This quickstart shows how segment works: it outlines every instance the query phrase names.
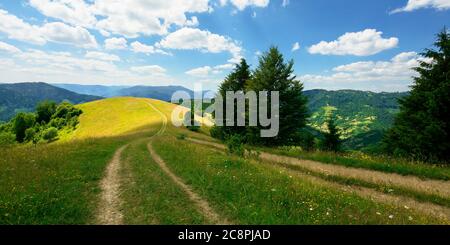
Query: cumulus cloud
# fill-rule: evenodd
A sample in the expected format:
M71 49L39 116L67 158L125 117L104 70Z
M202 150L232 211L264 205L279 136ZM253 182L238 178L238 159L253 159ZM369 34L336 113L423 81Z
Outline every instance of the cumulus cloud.
M138 53L153 54L157 54L170 55L170 54L160 49L156 48L153 46L144 44L137 41L131 43L131 48L133 52Z
M116 55L100 52L90 51L85 54L86 59L87 58L100 60L107 61L120 61L120 57L119 57Z
M128 48L127 41L125 38L109 38L104 41L105 43L105 49L110 50L117 50L126 49Z
M21 52L21 50L14 46L7 43L3 42L0 41L0 52L4 52L13 53L17 53Z
M95 37L90 34L87 30L82 27L73 27L60 22L53 22L47 23L41 26L32 25L13 15L4 10L0 9L0 31L6 34L8 38L28 42L34 44L43 45L50 41L51 42L64 43L86 48L93 48L97 47L97 43Z
M425 59L417 54L416 52L404 52L397 55L388 61L367 61L359 62L338 66L332 69L333 74L327 75L312 75L310 74L299 76L300 79L311 88L340 88L344 87L349 88L373 90L381 90L385 89L385 91L394 90L407 90L412 81L412 77L418 75L412 68L419 66L419 61L431 62L431 60Z
M86 29L78 26L76 27L72 27L60 22L51 22L53 23L48 23L41 27L40 31L43 37L48 41L66 44L70 44L81 47L86 48L97 48L97 43L95 37L89 33Z
M373 29L368 29L358 32L354 32L346 33L338 38L337 40L329 42L323 41L317 44L313 45L308 49L309 53L313 54L332 55L347 55L366 56L375 54L385 50L393 48L397 46L399 41L398 38L393 37L389 38L382 38L382 32Z
M29 0L30 6L35 8L44 15L50 17L61 20L67 23L74 25L86 27L90 27L94 26L97 21L95 17L92 12L92 6L88 5L84 0L69 0L71 1L63 0Z
M134 66L130 68L133 71L144 74L162 75L163 74L166 72L166 69L160 66L156 65L149 65L147 66Z
M232 4L234 6L239 10L241 11L248 7L267 7L270 2L270 0L220 0L220 4L221 6L225 6L228 2Z
M178 26L194 26L198 25L198 19L195 17L188 19L186 15L194 13L203 13L213 10L209 5L209 0L173 0L169 1L165 0L131 0L126 2L114 0L97 0L87 2L83 0L30 0L30 6L34 7L44 15L50 17L55 18L72 25L98 29L102 34L112 33L124 36L130 38L135 38L141 35L162 35L167 33L169 28L173 25Z
M156 45L163 48L171 49L186 50L199 50L203 52L216 53L225 52L229 52L232 54L233 58L237 58L241 57L242 48L234 41L228 37L227 37L212 33L208 31L192 28L184 27L166 36L162 41Z
M123 68L117 66L110 61L99 59L98 56L94 58L90 58L92 54L81 57L77 57L70 53L66 52L49 52L32 49L13 54L7 59L0 58L0 82L18 82L41 81L53 83L59 82L67 82L83 84L123 84L127 83L131 85L148 84L157 81L158 84L180 84L172 78L164 74L164 68L155 66L150 66Z
M404 12L409 12L423 8L434 8L438 10L445 10L450 9L450 0L408 0L407 5L403 7L391 11L391 14L395 13Z
M185 72L187 74L191 76L204 78L209 76L221 73L226 70L230 70L234 68L236 66L233 64L227 63L229 64L218 65L213 67L209 66L205 66L192 69Z

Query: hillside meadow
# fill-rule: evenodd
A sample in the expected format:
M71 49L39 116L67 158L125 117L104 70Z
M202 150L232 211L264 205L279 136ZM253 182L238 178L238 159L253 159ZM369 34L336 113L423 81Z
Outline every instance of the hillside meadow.
M415 190L422 195L410 195L403 192L385 193L374 187L362 186L385 198L374 199L361 194L361 183L348 183L345 190L339 181L310 173L287 168L255 156L241 157L204 145L192 143L188 138L194 138L210 142L217 142L208 135L208 128L202 128L198 133L182 128L176 128L170 124L171 113L176 105L156 100L126 97L94 101L76 106L83 110L76 130L61 136L60 140L49 144L23 145L0 149L0 224L96 224L103 190L100 184L107 174L108 165L117 149L126 146L120 156L120 166L117 170L118 175L119 191L116 196L124 224L215 224L181 185L173 180L149 152L149 143L171 173L175 176L223 219L234 224L449 224L449 213L446 203L433 201L419 189ZM391 172L420 177L423 181L433 179L447 184L448 168L408 164L393 167L394 163L378 160L358 160L359 158L319 153L294 152L284 149L272 149L271 153L309 159L332 165L338 165L348 168L361 168L376 172ZM406 202L388 201L398 198ZM258 148L261 153L271 149ZM433 210L437 212L424 211L424 207ZM164 118L169 121L166 126Z

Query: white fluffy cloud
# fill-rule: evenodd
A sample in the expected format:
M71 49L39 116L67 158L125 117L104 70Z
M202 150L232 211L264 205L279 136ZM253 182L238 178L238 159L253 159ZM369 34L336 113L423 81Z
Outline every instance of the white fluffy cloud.
M211 32L198 29L185 27L174 32L165 37L162 41L156 45L163 48L185 50L199 50L203 52L217 53L224 52L230 52L234 58L242 57L241 56L242 49L239 44L227 37L212 33Z
M69 44L85 48L97 48L97 43L95 37L90 34L87 30L82 27L76 26L78 27L72 27L63 23L59 22L54 22L46 24L40 28L40 33L46 40L59 43Z
M110 0L96 0L92 7L95 14L104 17L96 23L96 27L110 32L128 37L137 37L141 35L162 35L167 33L169 27L173 25L180 26L197 24L195 19L187 19L186 14L209 12L211 8L208 3L208 0L174 0L170 1L164 0L151 0L127 1L125 5L122 1Z
M294 52L300 49L300 45L299 42L298 42L294 43L294 44L292 48L292 52Z
M136 41L132 43L131 44L131 48L133 52L138 53L153 54L157 54L170 55L170 54L162 50L149 45L143 44L137 41Z
M87 30L82 27L73 27L60 22L55 22L47 23L41 26L32 25L13 15L4 10L0 9L0 31L6 34L9 38L40 45L45 45L48 41L73 45L86 48L93 48L97 47L97 43L95 37L90 34Z
M248 7L267 7L270 2L270 0L220 0L220 5L223 6L224 6L229 2L233 5L239 10L241 11Z
M166 69L160 66L156 65L149 65L147 66L135 66L130 68L132 71L144 74L162 75L163 74L166 72Z
M126 49L128 48L127 41L125 38L110 38L105 40L105 49L110 50L117 50Z
M7 43L3 42L0 41L0 52L2 51L10 53L17 53L21 52L21 50L14 46Z
M90 58L92 54L83 57L79 57L67 52L48 52L32 49L18 53L14 53L6 59L0 58L0 82L18 82L41 81L53 83L57 83L66 82L84 84L123 84L138 85L154 83L161 84L180 84L172 78L165 74L165 69L156 65L152 66L136 66L128 68L120 68L110 61L99 59L98 55L94 58Z
M143 35L162 35L168 33L168 28L173 25L180 26L194 26L198 25L198 19L193 17L189 20L186 15L194 13L203 13L213 10L209 5L209 0L129 0L125 2L116 0L97 0L87 2L83 0L30 0L30 5L40 11L43 15L61 20L72 25L98 29L103 33L112 33L124 36L130 38L134 38Z
M0 32L7 34L8 38L18 40L35 44L42 45L46 43L46 39L40 34L40 28L37 26L31 25L25 22L14 15L8 13L7 11L0 9Z
M213 67L209 66L205 66L192 69L185 72L187 74L191 76L204 78L209 76L212 75L218 74L226 70L228 70L233 69L235 65L233 64L227 63L229 64L218 65Z
M85 54L85 58L94 59L106 61L120 61L120 57L119 57L116 55L101 52L89 51Z
M340 88L344 87L357 89L378 90L390 91L407 90L412 81L412 77L418 74L411 68L417 67L420 60L428 62L432 62L430 60L426 60L415 52L404 52L395 56L389 61L369 61L357 62L345 65L338 66L333 69L333 73L329 75L304 75L298 77L310 88Z
M360 32L356 32L346 33L338 38L337 40L329 42L323 41L317 44L311 46L308 50L311 54L334 55L347 55L366 56L375 54L385 50L393 48L397 46L399 41L398 38L393 37L389 38L382 38L382 32L373 29L367 29Z
M86 27L90 27L94 26L97 21L95 17L92 12L92 6L88 5L84 0L30 0L29 2L31 6L35 8L44 15L50 17L58 19L70 24L80 26Z
M391 13L406 12L408 12L423 8L434 8L439 10L443 10L450 9L450 0L408 0L408 2L406 6L391 11Z

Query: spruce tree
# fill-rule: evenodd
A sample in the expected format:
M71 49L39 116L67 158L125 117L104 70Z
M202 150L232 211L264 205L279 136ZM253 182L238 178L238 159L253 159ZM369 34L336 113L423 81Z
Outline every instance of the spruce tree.
M241 91L245 92L245 88L247 83L251 76L250 68L245 59L241 59L240 63L236 65L234 69L225 79L222 83L219 88L219 94L222 96L224 104L223 111L224 112L222 124L225 125L221 127L215 126L212 130L213 134L212 135L218 138L225 139L235 134L245 135L245 127L241 127L237 126L237 104L235 100L234 105L234 113L235 111L234 120L234 126L226 126L226 120L225 122L226 114L226 95L227 91L238 92L236 91Z
M426 49L421 55L426 58L420 61L419 67L415 68L420 76L414 78L414 83L411 91L409 95L399 101L400 105L400 111L395 120L393 127L389 130L385 136L384 141L385 150L390 153L397 155L428 161L444 161L448 163L450 159L450 126L449 122L450 114L450 35L447 29L445 29L437 35L437 40L435 44L436 49Z
M341 142L340 138L340 134L334 119L331 115L327 122L327 127L328 131L324 133L323 148L327 151L331 151L336 152L340 151Z
M293 67L294 63L293 60L286 62L277 47L271 47L268 52L264 53L259 60L259 64L248 83L247 90L255 91L257 94L261 91L279 91L280 101L280 128L278 136L274 138L260 138L260 130L265 127L249 127L247 135L251 143L270 145L287 145L298 144L297 139L298 132L306 125L307 111L307 98L302 94L303 88L303 84L295 78Z

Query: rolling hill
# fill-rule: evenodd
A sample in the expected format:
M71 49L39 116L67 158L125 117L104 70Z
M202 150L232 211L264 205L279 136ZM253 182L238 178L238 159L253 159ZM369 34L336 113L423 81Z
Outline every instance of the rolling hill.
M0 84L0 121L4 121L8 120L18 112L23 111L32 111L40 101L47 100L52 100L56 102L67 101L77 104L100 99L102 97L89 95L80 94L64 89L49 85L48 83L24 83L4 84Z

